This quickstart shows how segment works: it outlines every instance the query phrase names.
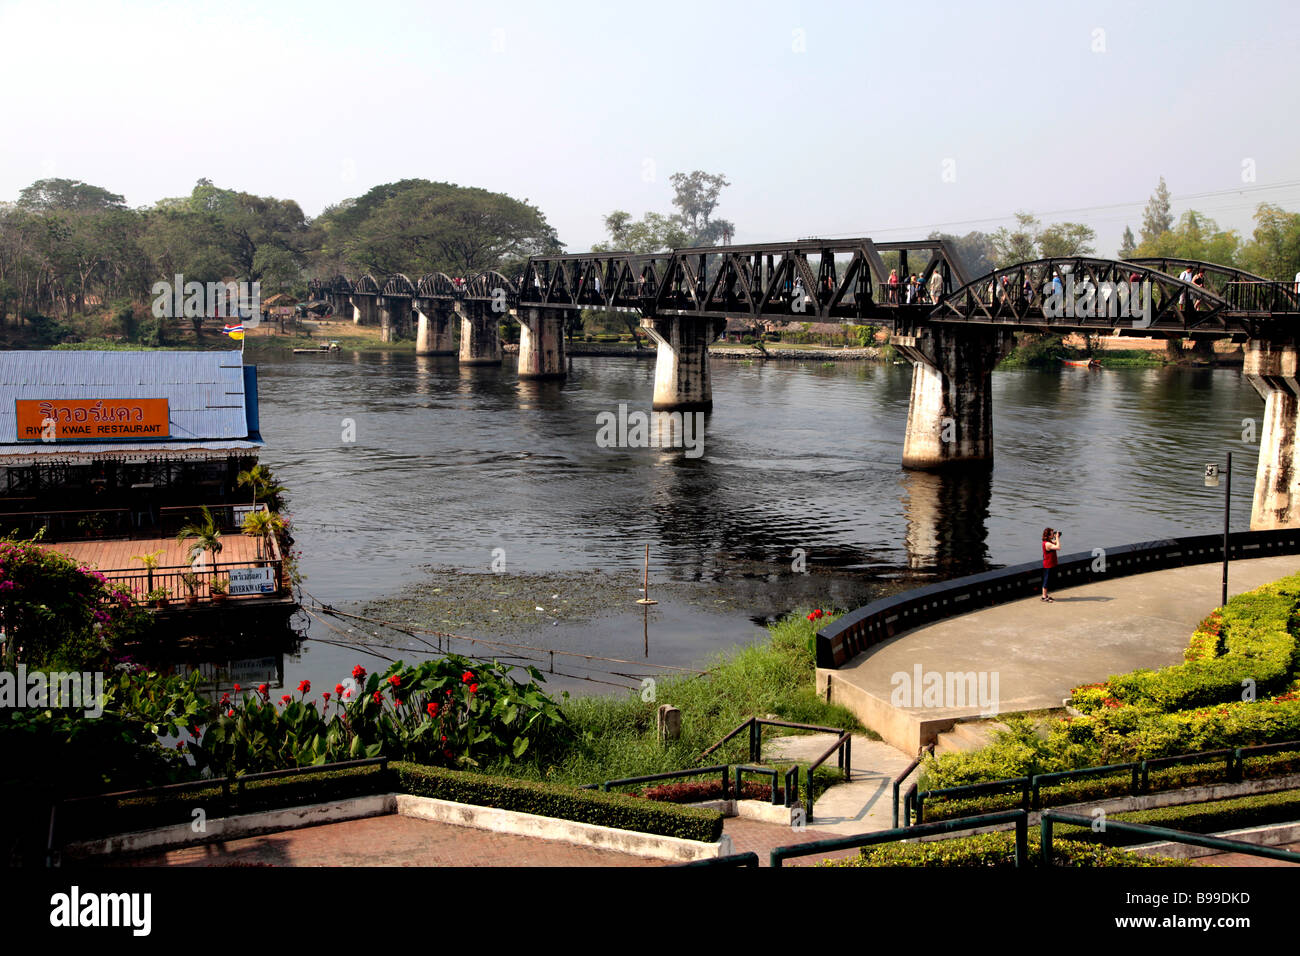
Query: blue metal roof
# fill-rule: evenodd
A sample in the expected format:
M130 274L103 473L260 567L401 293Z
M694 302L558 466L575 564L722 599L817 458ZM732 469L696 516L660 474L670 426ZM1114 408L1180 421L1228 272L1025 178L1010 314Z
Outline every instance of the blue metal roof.
M246 375L242 352L236 351L0 351L0 454L94 454L111 449L117 453L131 449L182 450L189 446L210 451L220 448L255 449L263 443L254 423L250 429L250 410L256 421L256 377ZM96 399L101 398L167 398L171 432L164 442L113 442L111 446L60 441L51 445L17 441L17 410L13 403L21 399Z

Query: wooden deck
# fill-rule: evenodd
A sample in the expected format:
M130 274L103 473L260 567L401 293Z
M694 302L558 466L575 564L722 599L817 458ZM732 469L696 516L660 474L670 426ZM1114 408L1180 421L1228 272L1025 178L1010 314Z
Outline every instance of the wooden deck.
M126 570L141 574L145 566L135 557L161 550L158 560L159 568L188 567L190 563L187 554L188 543L181 546L174 536L166 538L98 539L42 544L45 549L61 552L82 566L104 571ZM223 547L216 558L218 564L259 561L256 540L242 534L223 534L221 541ZM206 560L210 567L213 560L208 554Z

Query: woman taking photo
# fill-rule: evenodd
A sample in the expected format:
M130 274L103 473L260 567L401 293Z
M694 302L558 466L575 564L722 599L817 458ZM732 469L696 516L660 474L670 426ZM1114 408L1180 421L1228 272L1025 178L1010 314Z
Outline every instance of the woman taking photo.
M1060 543L1060 532L1049 528L1044 529L1042 537L1043 569L1041 601L1054 603L1054 599L1049 594L1049 588L1051 572L1057 565L1057 560Z

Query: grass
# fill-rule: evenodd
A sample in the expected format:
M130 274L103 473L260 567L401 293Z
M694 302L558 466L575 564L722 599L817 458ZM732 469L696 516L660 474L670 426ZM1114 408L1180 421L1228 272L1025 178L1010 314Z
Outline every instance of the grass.
M493 772L579 785L712 764L747 762L747 733L742 733L725 747L701 761L699 755L749 717L773 714L784 720L850 729L872 736L844 706L828 704L815 693L813 639L816 630L832 620L824 616L816 627L806 619L806 612L795 612L770 627L768 640L718 655L703 676L668 677L643 691L617 696L570 699L563 704L564 715L576 731L576 740L559 753L548 754L544 764L515 764L489 768ZM682 712L682 733L679 739L662 745L657 740L656 711L663 703L677 707ZM835 781L834 767L817 777L820 788Z

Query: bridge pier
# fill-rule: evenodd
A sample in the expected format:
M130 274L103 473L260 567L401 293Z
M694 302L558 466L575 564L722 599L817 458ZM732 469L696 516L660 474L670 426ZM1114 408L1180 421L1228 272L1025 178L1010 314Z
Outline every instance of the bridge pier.
M454 309L439 305L427 306L417 299L413 303L417 317L416 355L451 355L456 354L452 321L454 314Z
M1251 517L1251 530L1270 530L1300 526L1300 442L1296 441L1300 414L1300 351L1296 343L1251 339L1244 346L1243 374L1265 401L1263 424L1259 437L1260 444Z
M487 304L475 302L461 302L458 307L461 318L461 329L459 361L463 365L486 365L501 364L503 357L499 328L499 313L491 311Z
M354 295L350 300L354 308L354 314L353 318L354 324L367 326L379 324L379 307L375 295Z
M565 313L561 310L530 307L523 307L518 310L520 333L518 360L518 374L520 378L564 378L567 374L564 335Z
M672 315L642 318L641 326L657 344L655 381L652 410L680 410L685 411L710 410L713 404L707 347L725 330L725 319Z
M956 328L934 325L913 336L896 335L893 341L900 353L913 362L913 380L902 463L905 468L927 470L980 463L991 464L993 459L991 372L1015 344L1010 331L989 329Z
M410 298L399 296L390 296L386 295L378 297L377 302L381 332L381 341L390 342L399 337L409 321L412 302Z

